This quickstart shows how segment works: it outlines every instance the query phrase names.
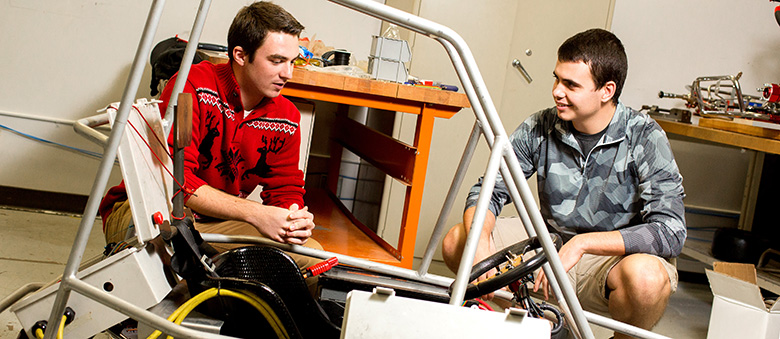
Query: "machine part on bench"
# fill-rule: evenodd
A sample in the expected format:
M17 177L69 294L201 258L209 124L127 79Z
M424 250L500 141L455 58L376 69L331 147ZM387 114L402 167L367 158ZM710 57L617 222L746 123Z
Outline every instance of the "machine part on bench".
M648 106L650 105L643 105L639 111L646 111L647 114L653 117L668 120L677 121L682 123L686 123L690 124L692 115L690 110L686 109L673 108L669 109L660 108L656 105Z
M739 83L742 73L735 75L697 77L688 88L690 93L684 94L675 94L662 91L658 93L659 98L672 98L685 100L687 108L691 109L702 116L717 116L729 118L750 118L759 120L774 121L780 121L780 107L778 103L780 99L780 86L773 84L767 84L756 90L762 94L760 96L744 94Z

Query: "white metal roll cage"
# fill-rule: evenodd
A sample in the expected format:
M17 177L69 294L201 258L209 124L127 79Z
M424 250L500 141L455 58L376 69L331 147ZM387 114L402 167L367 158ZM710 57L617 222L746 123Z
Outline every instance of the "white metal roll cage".
M472 225L454 284L450 304L458 306L462 303L487 208L499 171L508 187L518 213L528 234L539 238L549 262L542 267L550 282L554 293L567 315L572 331L577 337L590 339L594 337L588 322L641 338L667 338L602 316L583 311L571 285L519 164L510 147L507 136L472 54L464 40L453 29L370 0L329 0L354 10L400 26L434 39L443 45L451 59L476 116L475 123L419 269L415 271L295 245L284 245L263 238L202 234L204 240L211 242L242 242L274 245L288 251L325 259L334 256L342 263L402 278L450 287L452 279L427 273L436 248L447 228L446 221L466 172L481 132L492 149ZM153 0L119 107L114 125L108 138L90 129L102 119L91 117L80 120L74 128L89 139L104 145L105 149L61 282L48 322L50 328L57 328L71 292L75 291L132 318L162 330L168 334L186 338L231 338L226 336L206 333L173 324L165 319L81 281L76 275L85 250L97 210L108 180L127 121L162 12L165 0ZM163 123L166 136L170 131L178 94L182 92L210 5L211 0L201 0L189 40ZM497 291L497 296L509 299L509 292ZM45 339L54 338L56 331L46 331Z

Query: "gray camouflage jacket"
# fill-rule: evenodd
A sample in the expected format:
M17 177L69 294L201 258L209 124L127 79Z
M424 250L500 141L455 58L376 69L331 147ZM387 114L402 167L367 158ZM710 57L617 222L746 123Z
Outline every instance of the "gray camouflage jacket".
M686 236L682 179L665 133L653 119L619 103L614 116L603 136L589 154L584 155L571 131L572 123L560 120L554 107L533 114L512 133L510 141L527 179L536 171L539 190L541 213L551 231L560 233L566 241L578 233L618 230L623 237L626 253L648 253L668 258L680 255ZM497 217L504 206L512 201L500 175L490 203L490 210ZM467 199L466 208L476 205L482 178L472 188Z

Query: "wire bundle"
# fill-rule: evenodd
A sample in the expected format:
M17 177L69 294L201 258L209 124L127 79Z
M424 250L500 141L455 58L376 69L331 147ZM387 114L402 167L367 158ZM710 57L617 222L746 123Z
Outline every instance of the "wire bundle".
M192 298L183 304L169 316L167 320L173 322L179 326L190 312L203 302L214 297L220 297L224 296L236 298L244 301L251 305L263 315L275 332L278 338L284 338L289 339L290 337L283 325L281 321L273 310L265 301L250 293L246 292L241 293L229 290L215 288L211 288L203 292ZM157 339L163 332L156 330L147 339ZM168 338L172 338L170 335Z

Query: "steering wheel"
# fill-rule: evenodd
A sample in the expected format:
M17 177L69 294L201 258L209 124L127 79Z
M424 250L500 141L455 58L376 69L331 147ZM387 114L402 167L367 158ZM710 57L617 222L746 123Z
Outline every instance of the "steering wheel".
M469 281L472 281L494 268L498 269L499 273L480 282L474 283L470 283L467 287L464 299L472 299L495 291L516 281L541 267L547 260L544 251L540 251L528 260L523 260L522 255L532 250L541 249L541 244L537 237L530 237L493 254L473 266L470 274ZM556 249L560 249L561 243L560 237L555 234L550 234ZM450 287L450 294L452 291L452 284Z

